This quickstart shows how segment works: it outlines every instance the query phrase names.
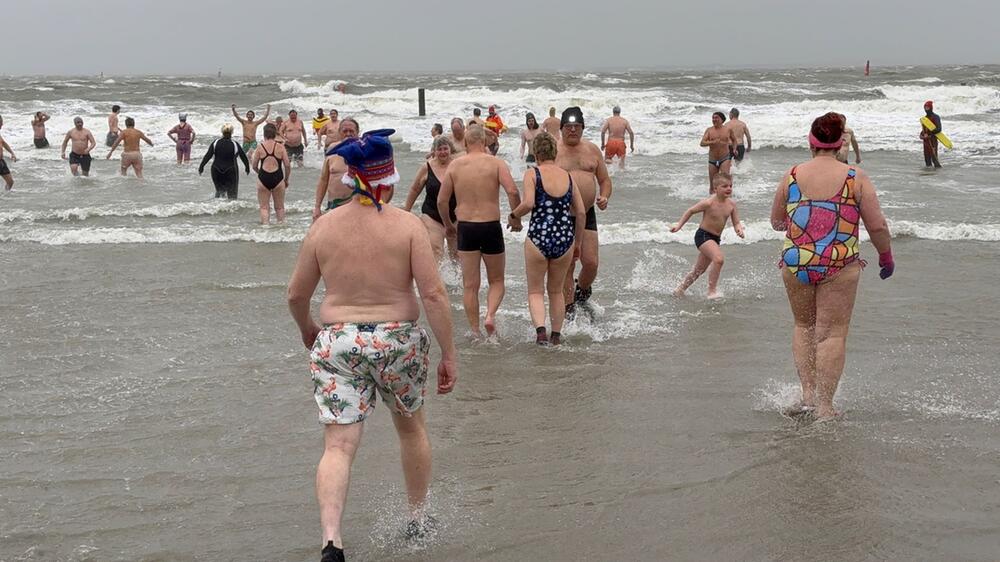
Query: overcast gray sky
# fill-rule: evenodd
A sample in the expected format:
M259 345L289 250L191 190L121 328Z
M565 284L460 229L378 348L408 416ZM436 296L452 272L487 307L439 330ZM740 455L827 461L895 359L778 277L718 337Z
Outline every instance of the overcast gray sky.
M457 2L440 0L84 0L1 0L4 25L0 38L0 74L204 74L222 68L225 73L335 73L351 71L426 70L606 70L634 68L863 65L870 58L873 65L1000 63L1000 44L993 29L1000 18L1000 3L990 0L832 0L824 3L811 0L606 0Z

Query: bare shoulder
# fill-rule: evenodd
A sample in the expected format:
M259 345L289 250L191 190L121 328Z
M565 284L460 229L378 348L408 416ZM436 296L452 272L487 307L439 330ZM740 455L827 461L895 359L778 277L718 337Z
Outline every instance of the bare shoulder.
M396 207L388 205L383 205L383 213L385 213L385 218L392 221L408 231L411 235L415 233L419 230L426 230L418 215L408 212Z

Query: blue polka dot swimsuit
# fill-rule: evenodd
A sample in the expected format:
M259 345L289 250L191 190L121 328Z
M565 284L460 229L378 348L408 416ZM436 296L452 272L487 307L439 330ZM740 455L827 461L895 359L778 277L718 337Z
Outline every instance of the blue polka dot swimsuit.
M561 197L555 198L546 193L544 189L539 169L535 167L535 202L531 217L527 236L546 259L555 259L561 256L573 246L575 231L575 222L571 211L573 184L571 175L568 191Z

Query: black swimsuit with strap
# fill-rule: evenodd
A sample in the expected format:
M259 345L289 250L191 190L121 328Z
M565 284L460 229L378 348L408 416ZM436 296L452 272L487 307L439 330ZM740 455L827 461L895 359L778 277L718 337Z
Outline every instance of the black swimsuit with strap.
M283 164L281 160L277 159L273 151L269 153L262 143L261 148L265 153L265 157L260 160L260 167L258 171L258 178L267 190L272 191L280 185L284 178L283 169ZM269 172L263 170L263 163L267 158L272 158L278 163L278 167L275 171Z
M421 209L422 214L427 215L437 222L443 224L443 221L439 213L437 205L437 201L441 185L440 181L435 174L429 162L427 164L428 174L424 184L426 195L423 203ZM457 201L453 192L449 202L449 213L452 223L457 222L457 218L455 212L457 205Z

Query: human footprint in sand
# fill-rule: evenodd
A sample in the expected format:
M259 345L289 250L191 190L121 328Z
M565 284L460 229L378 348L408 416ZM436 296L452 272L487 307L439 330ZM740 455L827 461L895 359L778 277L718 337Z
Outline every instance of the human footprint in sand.
M684 279L674 292L674 296L683 296L686 290L708 269L709 273L708 298L713 299L720 297L717 287L724 261L724 256L721 250L721 234L730 218L738 237L745 238L744 227L739 220L735 203L731 198L733 187L732 177L728 174L721 173L716 175L713 181L714 195L701 201L686 211L679 222L670 228L670 232L677 233L694 214L702 213L702 219L694 238L699 255L692 270Z

